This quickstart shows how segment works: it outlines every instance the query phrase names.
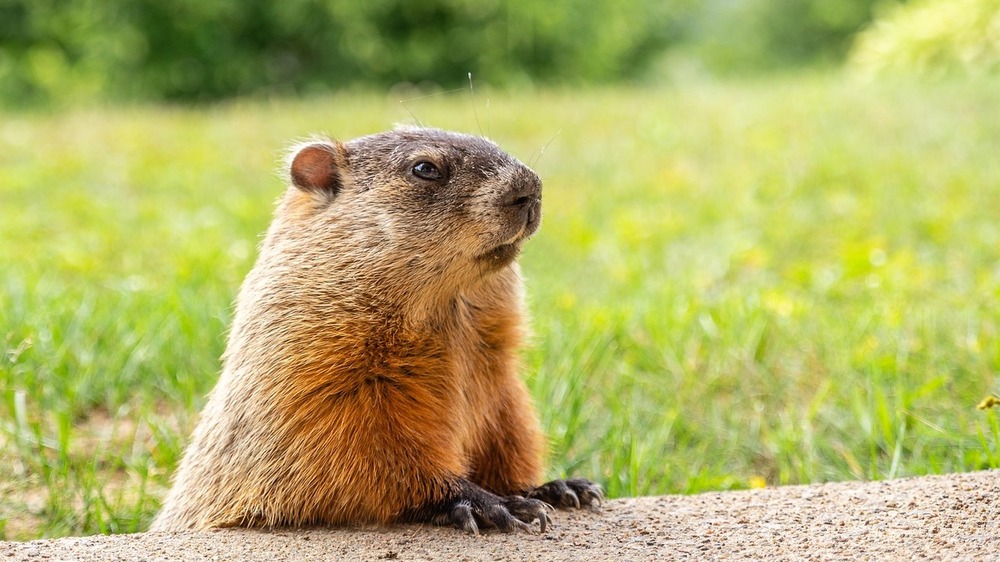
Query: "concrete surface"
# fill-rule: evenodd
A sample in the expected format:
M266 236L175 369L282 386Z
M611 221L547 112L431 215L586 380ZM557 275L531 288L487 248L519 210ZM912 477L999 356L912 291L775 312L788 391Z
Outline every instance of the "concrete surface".
M455 529L407 525L384 529L224 530L202 533L101 536L0 544L0 562L76 560L89 561L243 560L247 561L380 560L424 561L541 560L548 562L575 560L825 560L1000 560L1000 470L869 483L853 482L686 496L648 497L608 501L600 512L555 512L553 527L545 534L500 534L466 535Z

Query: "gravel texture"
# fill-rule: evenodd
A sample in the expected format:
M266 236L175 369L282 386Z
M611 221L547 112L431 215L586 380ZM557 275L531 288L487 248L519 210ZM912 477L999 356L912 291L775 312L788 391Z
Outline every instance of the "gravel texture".
M450 528L403 526L382 529L224 530L201 533L164 534L160 533L72 538L22 543L0 542L0 561L111 560L131 561L192 560L301 561L324 560L390 560L417 561L542 560L550 562L569 560L858 560L1000 560L1000 471L981 472L864 483L851 482L686 496L647 497L609 501L597 512L557 512L551 529L545 534L504 534L489 532L474 537Z

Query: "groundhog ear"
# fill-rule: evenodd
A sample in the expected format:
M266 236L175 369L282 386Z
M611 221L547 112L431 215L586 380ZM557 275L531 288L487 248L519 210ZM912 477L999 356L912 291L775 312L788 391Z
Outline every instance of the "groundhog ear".
M304 191L332 195L336 195L341 190L343 183L342 171L346 162L346 151L341 143L332 143L318 142L303 146L296 151L292 159L290 167L290 173L292 184Z

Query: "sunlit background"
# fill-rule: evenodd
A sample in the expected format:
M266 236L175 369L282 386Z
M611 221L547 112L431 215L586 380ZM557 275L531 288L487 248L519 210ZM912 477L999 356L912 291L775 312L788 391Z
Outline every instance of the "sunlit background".
M472 1L5 0L0 12L0 540L145 530L155 514L197 415L217 377L233 300L285 182L276 171L287 143L317 131L346 139L410 122L487 135L540 172L544 182L544 223L521 258L535 335L524 357L524 373L550 444L547 477L582 475L600 482L611 497L724 490L838 480L870 480L1000 467L1000 426L995 413L975 406L997 391L1000 343L1000 0Z

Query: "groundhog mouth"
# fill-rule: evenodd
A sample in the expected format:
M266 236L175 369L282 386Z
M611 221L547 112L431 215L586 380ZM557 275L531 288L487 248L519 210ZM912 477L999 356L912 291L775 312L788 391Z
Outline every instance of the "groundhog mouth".
M486 263L497 268L505 266L512 262L519 254L522 243L537 229L538 221L529 219L528 223L521 226L519 230L512 236L508 238L502 243L494 247L478 257L478 261L482 263Z
M479 261L487 263L496 267L501 267L510 263L516 258L520 251L520 242L501 244L478 257Z

